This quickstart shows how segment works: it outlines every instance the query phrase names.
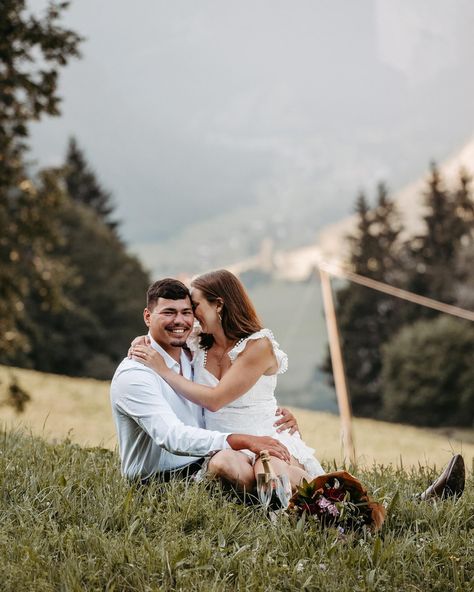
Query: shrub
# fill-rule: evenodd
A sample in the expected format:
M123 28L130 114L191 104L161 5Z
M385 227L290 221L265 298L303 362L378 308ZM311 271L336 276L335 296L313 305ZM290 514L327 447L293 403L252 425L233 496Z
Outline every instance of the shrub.
M404 328L383 348L383 406L384 416L390 420L428 426L454 425L461 426L471 426L473 422L474 396L474 326L466 322L441 315L433 320L423 320Z

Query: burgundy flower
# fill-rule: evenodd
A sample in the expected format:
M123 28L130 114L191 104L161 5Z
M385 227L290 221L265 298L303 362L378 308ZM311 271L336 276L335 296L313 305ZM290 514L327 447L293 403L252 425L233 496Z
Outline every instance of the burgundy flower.
M310 482L304 481L290 500L289 509L300 515L304 513L317 516L324 525L333 524L350 528L358 528L364 524L375 530L381 527L385 518L385 508L381 504L374 501L369 497L367 491L357 479L345 471L338 471L317 477Z

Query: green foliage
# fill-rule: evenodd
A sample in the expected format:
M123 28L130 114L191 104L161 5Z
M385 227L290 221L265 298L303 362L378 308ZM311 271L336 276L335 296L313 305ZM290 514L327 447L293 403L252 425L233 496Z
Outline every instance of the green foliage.
M379 416L381 393L380 373L382 366L381 344L384 343L398 325L401 312L403 308L394 298L359 285L345 284L336 293L336 305L346 372L354 413L371 417ZM354 272L381 281L392 283L400 283L399 235L402 229L394 203L388 198L386 186L379 184L376 207L371 210L364 194L359 195L356 204L356 211L358 218L357 234L348 238L351 244L351 266ZM331 371L330 357L328 352L324 368L327 373Z
M447 425L470 426L474 425L474 326L468 322L443 316L432 320L421 320L402 329L384 348L384 363L383 374L384 394L383 399L384 413L389 420L414 423L418 425L433 426Z
M70 59L79 56L78 49L81 39L74 31L62 27L59 22L69 2L50 2L41 18L28 12L25 0L2 0L0 7L0 152L0 187L10 187L14 185L18 173L22 168L22 156L26 147L24 140L28 135L28 127L30 122L38 120L44 115L58 115L60 99L57 93L57 86L60 69L67 64Z
M451 412L444 414L436 405L426 409L426 417L422 418L422 408L437 399L441 406L456 396L456 392L473 378L462 352L458 364L453 357L451 366L462 374L454 380L453 369L434 362L442 360L445 350L442 339L433 335L433 343L429 346L429 330L425 331L426 345L421 351L414 343L408 348L407 334L417 337L415 328L397 340L396 334L402 328L423 319L435 319L439 313L434 310L414 305L355 284L346 284L336 293L337 312L347 378L354 412L361 415L428 425L444 424L469 425L473 415L462 411L464 405L451 405ZM357 199L358 230L356 235L349 238L351 245L351 264L354 271L364 276L438 300L470 308L474 305L473 289L474 283L474 202L472 198L471 180L467 173L461 170L457 190L447 191L437 168L433 163L425 192L425 233L402 242L400 238L401 226L393 204L387 197L385 188L381 185L376 206L371 211L363 195ZM419 374L417 383L410 374L415 365ZM465 340L473 333L466 332L462 340L465 348L469 347ZM407 349L417 362L409 362ZM431 353L424 363L424 352L428 349ZM331 370L328 356L324 370ZM445 337L454 338L454 332ZM452 353L460 351L453 346Z
M59 186L57 175L52 171L43 171L37 179L30 179L25 176L19 178L16 187L0 187L0 361L7 362L27 356L31 348L25 327L28 323L31 312L27 303L32 301L43 310L58 311L65 305L63 288L73 275L57 252L62 240L62 234L56 218L57 209L62 207L64 196Z
M59 311L45 310L31 302L29 319L25 329L31 342L31 351L28 358L29 364L39 370L106 379L111 377L117 364L126 354L131 338L144 330L142 315L146 290L150 282L149 277L136 258L128 254L114 232L99 219L91 209L67 199L61 209L56 212L58 222L66 239L58 251L58 256L67 261L75 273L74 279L65 286L66 307Z
M25 0L4 0L0 5L0 267L0 350L3 362L16 355L27 355L30 345L19 324L27 318L26 300L35 298L43 308L56 309L62 305L62 287L69 279L67 271L59 260L54 260L53 252L61 239L58 234L54 214L62 199L62 193L58 187L55 175L49 171L42 172L38 179L30 177L25 170L24 157L29 124L45 115L58 115L60 101L57 91L59 71L73 57L77 57L80 38L76 33L60 26L58 21L68 3L51 2L41 18L28 14Z
M458 190L450 193L446 189L437 167L433 162L425 194L425 202L427 213L424 218L425 233L416 237L407 244L411 266L411 273L406 287L416 293L449 303L455 303L457 285L464 280L465 272L458 264L459 255L463 244L471 241L474 228L473 212L474 208L470 185L471 180L465 171L460 171ZM418 311L417 318L436 314L429 311Z
M153 484L145 488L138 488L120 479L116 454L98 448L84 449L69 443L54 445L18 434L2 433L0 441L0 581L5 592L24 590L132 590L137 592L153 590L225 591L244 590L311 590L348 592L406 590L438 592L470 590L474 574L474 547L472 505L474 501L471 475L465 495L457 502L419 503L413 500L413 493L422 490L434 475L433 469L421 468L410 473L390 467L374 467L358 475L366 485L389 502L388 518L381 533L340 536L334 528L323 528L312 518L298 521L285 515L270 520L262 509L239 504L217 484Z
M27 174L24 161L29 124L45 115L59 115L59 99L57 86L60 69L73 57L78 57L79 36L59 23L68 2L50 2L41 17L30 14L23 0L7 0L0 5L0 155L0 325L0 362L69 374L109 378L115 366L125 353L131 338L142 330L143 295L149 282L148 276L136 259L128 254L116 233L117 223L110 218L113 208L110 195L103 190L75 142L71 140L64 170L42 171L36 179Z

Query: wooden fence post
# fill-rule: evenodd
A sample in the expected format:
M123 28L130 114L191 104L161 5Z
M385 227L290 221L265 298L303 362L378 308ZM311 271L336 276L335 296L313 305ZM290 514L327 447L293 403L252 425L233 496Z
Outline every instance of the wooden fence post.
M344 463L349 459L354 466L356 462L355 450L352 431L352 412L346 382L336 316L329 274L324 269L319 269L321 279L323 300L329 343L335 386L341 422L341 432L344 454Z

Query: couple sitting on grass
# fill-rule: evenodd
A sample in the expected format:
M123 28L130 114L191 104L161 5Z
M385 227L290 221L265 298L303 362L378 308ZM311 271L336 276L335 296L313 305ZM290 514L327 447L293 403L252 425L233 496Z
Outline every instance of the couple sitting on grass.
M209 475L222 479L239 491L254 492L257 475L263 472L260 454L267 450L272 457L272 468L294 491L304 478L309 481L325 472L301 438L295 418L288 410L279 408L274 394L278 375L287 370L287 356L280 349L270 330L263 327L241 282L227 270L218 270L193 279L191 291L177 279L166 279L155 282L148 290L144 319L149 331L148 336L135 339L129 353L116 370L111 387L111 402L117 431L122 473L128 478L146 483L154 479L165 480ZM456 454L441 476L421 495L422 499L461 493L464 485L463 458ZM195 319L199 321L200 333L194 327Z

